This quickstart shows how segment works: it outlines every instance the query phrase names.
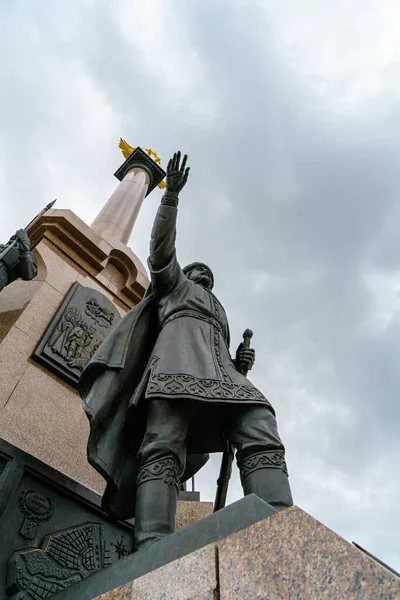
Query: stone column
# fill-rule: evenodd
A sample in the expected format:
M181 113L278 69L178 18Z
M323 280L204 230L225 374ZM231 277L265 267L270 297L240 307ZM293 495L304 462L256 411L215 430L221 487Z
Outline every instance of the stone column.
M136 167L128 171L128 172L112 194L91 225L92 229L105 238L113 238L127 244L135 223L147 191L150 179L148 174L142 169Z
M158 164L154 161L140 148L136 148L126 161L117 171L114 175L121 181L118 186L92 223L91 228L104 238L111 238L127 244L131 234L144 199L164 177L165 173Z

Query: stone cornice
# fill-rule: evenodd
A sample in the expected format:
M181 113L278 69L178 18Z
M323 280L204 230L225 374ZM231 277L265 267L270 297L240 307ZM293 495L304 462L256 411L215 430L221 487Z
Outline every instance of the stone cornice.
M113 244L103 238L71 211L63 209L52 209L39 218L29 231L29 235L33 250L42 240L53 246L71 262L94 279L109 292L113 294L123 308L128 309L137 304L142 298L149 283L144 266L130 248L117 241L113 241ZM112 263L124 277L125 283L122 288L118 289L101 275L107 263Z

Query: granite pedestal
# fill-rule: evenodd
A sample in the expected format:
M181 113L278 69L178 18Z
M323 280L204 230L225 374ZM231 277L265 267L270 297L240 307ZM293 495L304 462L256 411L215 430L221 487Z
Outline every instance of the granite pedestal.
M188 572L187 556L197 551L203 566L198 573L200 579L203 573L215 570L215 544L219 541L233 533L246 528L252 524L275 514L276 510L253 494L169 536L131 556L121 559L119 563L101 571L56 595L57 600L90 600L105 593L139 578L174 561L174 565L180 564L180 573ZM177 572L171 571L171 585L179 579ZM212 556L213 566L208 563ZM204 549L211 544L211 550Z
M400 578L303 511L297 507L291 507L270 518L255 524L242 531L232 535L218 544L219 567L219 588L221 600L255 600L329 600L400 600Z
M400 578L384 566L341 538L297 507L291 507L254 524L223 539L202 548L102 595L95 600L311 600L398 600L400 596ZM236 511L247 506L246 501L237 502Z
M400 600L400 578L383 565L339 536L297 507L291 507L278 513L255 496L248 497L209 517L92 576L56 596L57 600L77 598L81 600L330 600ZM119 579L121 586L111 589ZM255 522L246 526L252 518Z

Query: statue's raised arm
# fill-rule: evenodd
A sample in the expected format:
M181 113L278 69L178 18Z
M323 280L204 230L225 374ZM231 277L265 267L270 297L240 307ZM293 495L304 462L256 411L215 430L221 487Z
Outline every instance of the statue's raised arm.
M177 285L179 279L183 275L176 258L176 250L175 246L177 210L179 199L179 194L187 182L190 168L186 167L187 155L184 156L181 163L181 153L177 152L168 163L166 181L166 191L163 197L155 219L151 235L149 265L154 294L159 297L167 293Z

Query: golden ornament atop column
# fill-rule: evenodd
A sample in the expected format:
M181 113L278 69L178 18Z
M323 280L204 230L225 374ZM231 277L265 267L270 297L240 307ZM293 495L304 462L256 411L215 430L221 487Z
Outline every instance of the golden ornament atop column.
M120 138L119 146L125 159L128 159L131 155L136 149L128 144L123 138ZM161 167L161 160L157 153L153 149L146 148L145 151L149 156L151 158ZM164 181L161 181L158 185L159 189L163 189L167 186Z

